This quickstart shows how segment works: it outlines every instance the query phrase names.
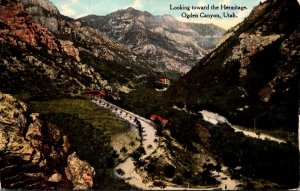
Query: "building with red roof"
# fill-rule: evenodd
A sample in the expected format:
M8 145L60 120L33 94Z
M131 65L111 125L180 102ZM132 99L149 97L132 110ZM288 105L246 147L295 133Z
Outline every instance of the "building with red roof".
M167 123L168 125L169 120L166 119L156 114L153 114L150 116L150 120L155 121L157 119L161 122L166 125Z

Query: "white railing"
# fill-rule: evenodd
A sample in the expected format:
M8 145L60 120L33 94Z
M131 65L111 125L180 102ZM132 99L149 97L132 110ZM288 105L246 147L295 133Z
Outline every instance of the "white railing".
M94 97L93 95L92 100L100 103L104 103L110 105L112 107L116 108L121 111L131 116L132 117L136 118L149 124L153 125L152 121L144 118L145 117L142 117L129 111L125 110L122 108L120 108L120 107L113 104L105 100L95 96Z

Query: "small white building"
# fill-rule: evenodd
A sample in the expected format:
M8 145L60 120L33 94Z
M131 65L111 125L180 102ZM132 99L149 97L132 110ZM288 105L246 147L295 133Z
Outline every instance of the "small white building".
M158 82L165 85L170 85L170 80L169 79L165 77L162 77L158 79Z

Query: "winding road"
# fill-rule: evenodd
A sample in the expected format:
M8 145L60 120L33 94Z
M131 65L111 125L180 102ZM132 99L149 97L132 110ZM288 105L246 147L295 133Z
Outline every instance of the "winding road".
M153 187L153 183L151 180L147 180L147 175L146 171L140 170L138 172L132 157L128 157L125 161L119 164L115 169L121 169L125 173L121 175L117 173L115 174L119 177L126 180L129 184L134 186L140 189L145 189L149 190L153 189L158 190L205 190L224 189L226 188L232 190L237 189L238 181L232 179L227 175L223 172L218 173L214 171L212 172L221 183L219 186L213 187L206 187L202 186L190 188L191 187L184 187L170 184L163 188L157 187ZM123 109L103 99L97 98L93 98L92 102L96 104L100 107L108 109L114 114L124 120L135 126L136 124L136 119L140 122L143 130L142 136L142 145L147 153L140 158L144 159L151 155L158 147L156 131L152 122L151 121L131 112Z
M113 104L108 102L104 99L96 98L91 101L101 107L108 109L117 116L135 126L136 124L136 118L140 122L143 130L142 136L142 145L145 150L146 154L141 157L141 159L144 159L151 155L157 148L158 144L156 140L156 131L151 121L144 118L129 111L123 109ZM115 169L120 169L125 173L121 175L117 173L115 174L119 177L126 180L129 184L141 189L150 189L152 184L151 182L146 183L143 177L137 172L135 167L133 157L128 157L125 161L119 164ZM151 147L148 146L151 145Z
M192 188L188 187L184 187L168 183L166 187L162 188L153 186L153 181L148 179L147 172L142 169L136 168L133 157L128 157L115 168L117 172L117 169L122 169L123 173L120 174L115 171L115 175L123 179L128 183L133 186L140 189L150 190L154 189L155 190L214 190L218 189L227 190L235 190L239 189L240 182L232 179L227 173L227 167L223 166L221 172L212 171L212 173L217 180L220 181L220 185L212 187L197 186ZM137 126L137 120L141 123L142 129L142 145L145 150L145 154L139 159L145 159L156 151L158 147L158 142L156 141L160 138L156 136L156 130L154 126L153 122L138 115L117 106L105 100L100 98L95 97L91 100L100 107L110 110L115 115L133 125L134 130L137 131L136 124ZM214 124L222 123L226 123L237 132L241 132L245 135L251 137L263 140L269 140L274 141L280 143L284 143L287 141L262 133L258 134L254 132L241 129L241 127L232 124L224 117L216 113L211 112L206 110L198 111L198 114L202 114L204 120ZM180 109L174 106L174 109L179 110L184 110L185 112L189 112L185 109ZM300 127L300 121L299 123L299 129ZM300 145L300 138L299 143Z
M99 106L108 109L113 113L124 120L135 126L136 124L136 119L140 122L142 127L143 133L142 132L143 137L143 141L142 142L145 149L146 153L147 154L143 155L142 159L146 158L152 154L157 148L159 144L154 140L157 139L156 135L156 131L153 125L152 126L152 121L144 118L140 116L129 111L123 109L103 99L97 99L92 100L92 101ZM150 145L152 146L148 148L149 144Z

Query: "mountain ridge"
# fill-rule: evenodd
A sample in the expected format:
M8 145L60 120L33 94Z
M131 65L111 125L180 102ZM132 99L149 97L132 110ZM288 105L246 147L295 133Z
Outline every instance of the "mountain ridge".
M155 75L150 71L136 62L136 55L131 51L126 46L111 39L104 34L97 30L89 27L82 27L80 23L59 13L52 3L46 4L50 1L30 0L10 1L1 2L1 7L2 13L0 17L1 26L0 30L1 36L1 68L3 72L0 75L0 79L8 83L2 83L0 87L3 92L14 93L28 92L35 97L44 97L59 96L63 94L69 94L76 95L88 88L102 88L109 92L113 97L117 98L119 92L128 92L138 86L147 82L147 78ZM40 79L40 83L35 83L34 79ZM109 68L114 65L115 71ZM14 75L14 80L9 79Z
M189 24L177 21L174 17L167 15L159 16L155 16L146 11L139 11L131 7L129 8L116 11L104 16L89 15L78 19L83 25L94 27L100 30L115 40L127 45L138 55L138 60L149 65L156 72L168 73L183 74L190 70L194 63L208 53L209 49L214 48L218 40L225 30L213 25L197 24Z
M230 30L217 48L198 63L187 75L183 77L173 86L167 92L168 95L182 104L187 104L197 111L201 108L211 109L220 112L234 122L247 126L267 129L282 128L297 131L297 76L299 76L297 69L299 61L297 51L299 47L297 44L299 37L299 4L295 1L277 1L269 0L255 7L245 21ZM290 17L295 18L290 22ZM274 10L269 13L268 10Z

